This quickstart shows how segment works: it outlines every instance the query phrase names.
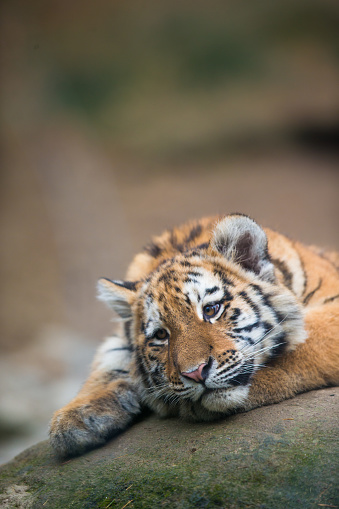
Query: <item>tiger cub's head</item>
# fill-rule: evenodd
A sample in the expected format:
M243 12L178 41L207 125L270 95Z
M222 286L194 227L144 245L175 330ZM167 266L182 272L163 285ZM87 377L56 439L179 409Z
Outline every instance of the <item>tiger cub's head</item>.
M172 413L198 419L209 419L228 412L242 404L246 400L252 375L271 358L294 346L305 339L302 314L294 296L289 290L276 281L274 268L269 257L265 232L255 222L246 216L233 215L225 218L217 224L208 244L188 250L164 261L142 281L132 283L102 279L99 283L99 298L107 302L128 324L134 349L134 374L140 382L141 394L145 403L159 413Z

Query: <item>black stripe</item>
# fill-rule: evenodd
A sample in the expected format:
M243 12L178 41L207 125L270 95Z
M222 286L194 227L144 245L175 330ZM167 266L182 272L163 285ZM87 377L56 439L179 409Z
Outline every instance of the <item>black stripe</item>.
M159 277L158 279L158 283L162 282L163 280L166 284L167 283L172 279L173 279L173 275L175 274L175 270L173 269L168 269L162 273Z
M227 277L221 269L214 269L213 272L214 275L220 278L220 279L225 286L229 286L233 287L234 285L234 283L229 279Z
M124 330L126 338L130 344L133 342L132 333L132 321L130 320L124 323Z
M339 294L337 295L336 295L332 297L327 298L324 300L324 304L331 302L335 301L334 300L339 298Z
M240 316L241 312L242 311L238 308L233 308L233 312L231 316L230 315L230 320L234 321Z
M187 274L187 276L194 277L192 278L197 277L202 277L202 274L199 272L193 271L189 271Z
M253 324L249 325L246 326L241 328L242 327L232 328L233 332L238 333L245 332L249 332L261 325L261 323L262 322L258 321Z
M224 304L224 309L219 318L217 319L219 320L224 317L227 312L228 308L230 307L230 303L228 302L229 303Z
M302 295L304 295L306 291L308 279L307 274L305 268L304 262L300 255L299 256L299 252L298 254L299 258L303 273L304 279Z
M270 355L272 359L283 354L285 350L287 345L286 339L286 333L284 332L279 333L274 339L275 344L270 351Z
M268 333L274 329L274 325L268 322L264 321L265 322L261 322L261 324L264 328L264 338L267 334L268 336Z
M173 248L181 253L184 251L184 246L182 243L178 243L178 240L173 230L170 235L170 242Z
M231 370L235 368L240 364L240 361L237 361L232 364L227 366L221 370L217 372L217 375L218 377L223 374L226 373Z
M157 358L157 357L151 354L148 354L148 360L152 362L155 361L159 360Z
M187 277L184 279L184 283L193 283L198 285L199 283L200 282L196 279L191 278Z
M202 230L202 226L200 224L196 224L198 225L194 226L185 240L185 244L186 242L187 244L193 241L201 234Z
M200 257L199 256L202 254L196 249L198 248L193 248L193 249L189 251L189 256L195 257L194 256Z
M246 366L246 370L245 372L241 372L231 379L229 382L232 386L245 385L247 385L254 370L253 365L251 367L247 365Z
M322 277L321 279L320 277L319 282L316 288L307 294L303 301L304 305L306 306L311 299L317 291L321 288L322 284Z
M210 294L214 293L219 290L221 289L217 286L214 286L214 287L206 289L205 292L205 294Z
M290 289L292 289L292 284L293 276L291 272L289 270L285 262L281 260L272 258L271 260L273 263L278 269L282 274L284 279L284 284Z
M247 303L254 312L257 319L258 321L261 317L259 307L256 305L245 291L241 291L240 293L239 291L239 296L241 296ZM254 287L257 285L252 285L250 286Z
M269 295L265 294L258 284L253 284L249 286L252 287L257 293L261 298L264 305L268 307L274 315L277 321L279 322L283 321L286 317L282 315L279 311L274 308L270 300Z
M238 340L239 338L239 337L235 335L230 332L228 332L228 337L229 337L233 339Z
M151 243L143 249L150 255L155 258L159 257L162 254L163 250L161 247L154 243Z
M251 338L245 335L245 336L240 335L236 335L235 338L235 339L240 340L246 341L248 343L252 345L255 343L255 342L256 341Z
M203 250L208 248L209 247L209 243L207 242L205 243L203 243L197 246L197 249L199 249Z
M118 286L125 288L129 290L135 291L136 287L136 286L138 282L132 281L119 281L113 280L110 282L112 282Z

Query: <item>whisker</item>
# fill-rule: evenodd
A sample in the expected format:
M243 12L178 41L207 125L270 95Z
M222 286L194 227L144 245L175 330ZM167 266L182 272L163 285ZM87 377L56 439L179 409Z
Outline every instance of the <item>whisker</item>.
M162 386L157 386L146 388L146 390L151 392L158 391L162 390L168 387L167 383Z
M265 337L269 334L275 329L282 323L287 319L288 315L288 314L274 326L261 337L256 341L253 344L249 345L246 344L238 350L241 352L245 354L247 353L246 350L250 350L265 339Z
M155 390L167 387L169 386L168 382L165 381L164 383L156 385L152 385L151 387L145 389L150 390Z
M246 360L250 359L250 358L266 352L267 351L274 349L284 344L282 341L281 343L279 343L265 347L257 351L252 353L250 356L245 359Z
M172 394L169 394L165 397L165 401L171 404L172 403L176 403L180 399L178 394L174 394L176 393Z

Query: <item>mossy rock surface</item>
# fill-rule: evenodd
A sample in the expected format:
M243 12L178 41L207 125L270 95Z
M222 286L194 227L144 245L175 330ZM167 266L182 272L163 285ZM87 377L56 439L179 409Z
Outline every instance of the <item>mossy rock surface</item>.
M105 446L80 457L61 463L56 460L47 442L43 442L25 451L0 469L0 507L13 508L142 508L148 509L165 507L178 508L302 508L339 507L338 487L338 410L339 388L331 388L304 394L280 404L258 409L211 424L189 424L175 419L161 420L153 415L139 422Z

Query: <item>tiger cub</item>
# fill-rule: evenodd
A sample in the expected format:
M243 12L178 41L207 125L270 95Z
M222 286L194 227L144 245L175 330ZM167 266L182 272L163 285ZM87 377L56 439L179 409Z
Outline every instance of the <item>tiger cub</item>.
M145 406L162 416L179 416L190 420L207 421L220 418L236 411L246 411L262 405L276 403L302 392L339 383L339 255L335 253L322 253L315 248L309 248L269 229L263 229L247 216L235 214L220 218L205 218L165 232L135 257L129 268L126 281L99 280L99 299L110 306L122 319L121 333L106 340L98 350L90 376L76 397L67 405L55 413L50 426L50 440L55 451L61 457L80 454L89 449L102 444L119 431L124 430Z

